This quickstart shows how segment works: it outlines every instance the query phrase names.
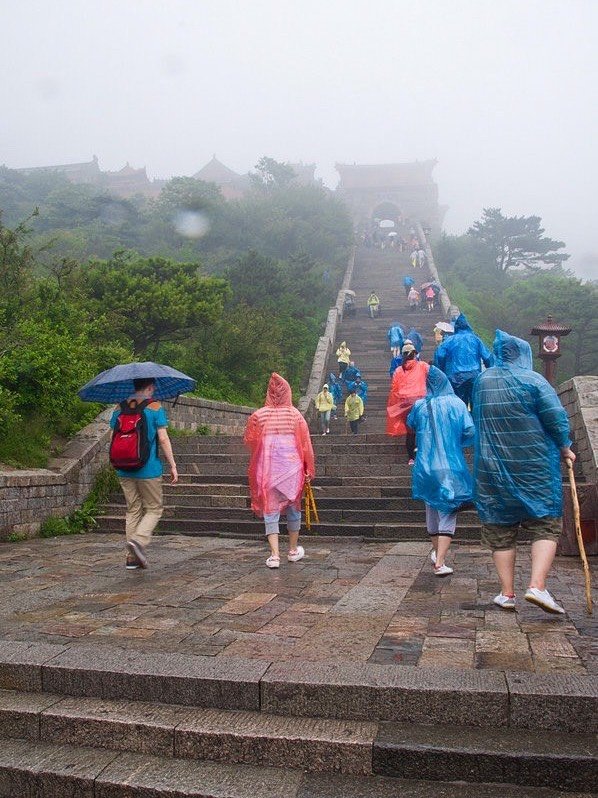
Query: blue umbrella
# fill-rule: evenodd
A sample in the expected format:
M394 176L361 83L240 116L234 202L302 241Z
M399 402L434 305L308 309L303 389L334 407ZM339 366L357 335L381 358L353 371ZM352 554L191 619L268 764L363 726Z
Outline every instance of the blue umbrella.
M154 379L156 384L154 399L165 399L174 397L194 389L196 384L195 380L171 367L151 362L135 362L127 364L118 365L99 374L78 391L79 397L85 401L104 403L119 403L134 394L135 390L133 380L138 379Z

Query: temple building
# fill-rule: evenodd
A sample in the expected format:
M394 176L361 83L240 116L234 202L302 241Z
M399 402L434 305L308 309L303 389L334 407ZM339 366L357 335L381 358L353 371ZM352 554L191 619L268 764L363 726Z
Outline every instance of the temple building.
M250 187L249 174L242 175L235 172L217 159L215 154L208 163L192 176L195 179L216 184L219 188L224 198L228 200L237 199L243 196Z
M62 173L71 182L77 184L90 184L106 190L111 194L124 198L139 194L149 197L157 197L166 181L160 180L150 181L147 175L146 167L137 169L130 166L128 162L122 169L115 171L104 171L100 170L98 158L94 155L90 162L75 163L24 168L15 170L24 174L34 174L40 172L51 172Z
M366 165L335 164L340 176L340 182L337 188L337 193L347 204L352 214L357 229L366 229L376 220L389 219L396 222L402 219L421 222L424 227L429 227L433 235L439 235L447 208L438 204L438 188L432 177L432 172L436 164L436 160L403 163Z

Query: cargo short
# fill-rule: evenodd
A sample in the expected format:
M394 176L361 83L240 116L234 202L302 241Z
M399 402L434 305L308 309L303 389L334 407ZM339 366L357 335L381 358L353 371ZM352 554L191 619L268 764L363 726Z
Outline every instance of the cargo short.
M494 551L499 550L506 550L515 548L520 527L532 534L532 541L541 540L549 540L558 542L562 529L562 518L548 517L540 518L529 518L511 525L482 524L481 540L482 544Z

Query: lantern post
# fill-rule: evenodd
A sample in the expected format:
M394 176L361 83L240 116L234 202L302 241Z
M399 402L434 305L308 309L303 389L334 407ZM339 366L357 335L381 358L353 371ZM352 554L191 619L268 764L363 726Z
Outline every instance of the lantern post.
M573 329L554 321L551 315L548 315L547 320L544 322L535 326L531 331L531 335L538 335L539 343L538 357L544 361L544 375L548 382L554 387L556 378L556 361L561 355L561 338L569 334Z

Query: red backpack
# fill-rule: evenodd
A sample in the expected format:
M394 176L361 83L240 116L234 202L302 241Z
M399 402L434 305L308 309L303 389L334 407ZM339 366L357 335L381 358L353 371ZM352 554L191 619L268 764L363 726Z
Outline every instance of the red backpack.
M125 471L135 471L141 469L149 459L150 453L150 447L147 420L144 411L145 407L154 400L149 399L138 403L134 400L120 403L120 413L117 418L110 445L109 452L110 463L114 468Z

